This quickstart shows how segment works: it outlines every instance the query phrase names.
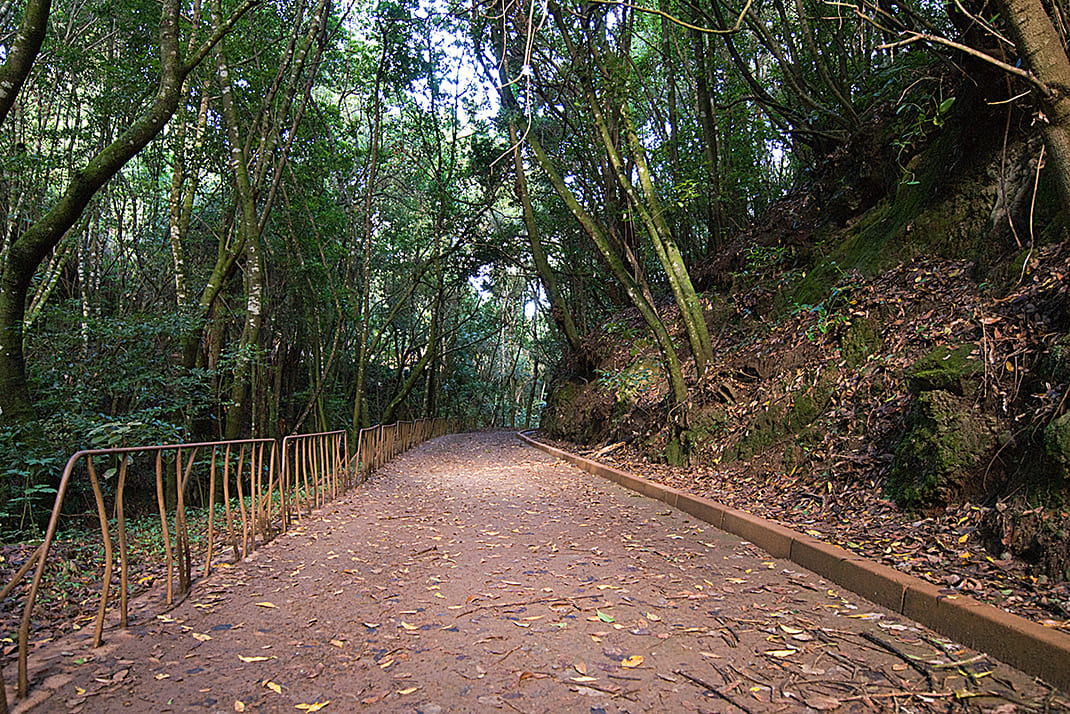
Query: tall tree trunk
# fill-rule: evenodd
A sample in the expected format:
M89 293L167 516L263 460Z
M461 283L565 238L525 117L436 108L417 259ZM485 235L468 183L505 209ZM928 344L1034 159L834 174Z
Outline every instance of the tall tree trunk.
M1063 209L1070 217L1070 63L1052 19L1047 13L1041 0L997 0L997 6L1005 18L1018 51L1035 77L1049 89L1040 96L1045 116L1043 132L1048 154L1053 166Z
M4 63L0 68L0 126L2 126L10 110L14 104L38 55L46 34L51 7L51 0L28 0L19 29L13 44L8 50Z
M724 229L723 204L721 193L720 142L711 84L714 76L710 70L706 50L706 39L704 34L695 30L690 33L695 61L696 111L701 132L703 148L704 166L706 177L705 206L707 230L706 252L711 255L720 248Z
M629 298L653 333L662 356L662 362L670 388L671 402L670 413L679 426L686 425L687 388L678 356L667 329L657 313L655 306L648 301L641 288L635 281L619 255L613 251L607 236L592 216L587 213L569 189L536 138L529 135L528 142L541 166L558 194L584 229L606 261L615 277L624 288Z
M510 142L513 148L517 195L521 203L525 225L535 267L550 302L552 319L566 340L573 355L583 360L582 341L571 312L562 298L556 277L546 255L535 219L534 210L527 182L526 172L522 155L522 145L515 122L510 120L508 126Z

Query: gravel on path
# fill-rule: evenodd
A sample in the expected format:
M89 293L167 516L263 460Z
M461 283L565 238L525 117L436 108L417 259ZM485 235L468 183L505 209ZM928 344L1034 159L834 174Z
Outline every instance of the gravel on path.
M57 644L36 659L37 711L106 712L154 711L375 712L602 712L945 711L1012 712L1069 710L1066 697L985 655L969 651L702 522L595 477L520 443L511 431L443 436L400 456L358 488L242 562L222 569L197 585L190 597L166 614L108 633L106 646L94 651L75 638Z

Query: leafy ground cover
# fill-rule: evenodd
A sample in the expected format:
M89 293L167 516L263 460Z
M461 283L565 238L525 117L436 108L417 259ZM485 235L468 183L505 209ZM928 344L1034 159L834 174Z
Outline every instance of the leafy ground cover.
M571 436L558 427L544 434L564 448L587 454L661 482L707 496L837 544L954 591L963 592L1051 627L1070 631L1070 515L1065 472L1052 448L1049 425L1066 407L1066 279L1070 274L1070 250L1062 243L1023 252L1021 259L990 279L1006 281L998 295L972 262L916 259L870 280L853 271L840 271L828 296L816 305L778 306L788 282L807 279L784 268L710 307L720 360L693 389L690 466L676 468L665 463L671 431L657 415L664 387L654 384L626 404L593 381L554 422L578 419ZM926 391L936 392L931 364L947 365L959 356L966 367L940 376L939 393L976 423L985 441L970 457L942 472L931 463L920 466L905 457L903 444L912 441ZM601 368L610 374L624 369L642 353L605 335ZM939 472L931 485L916 477L927 470Z

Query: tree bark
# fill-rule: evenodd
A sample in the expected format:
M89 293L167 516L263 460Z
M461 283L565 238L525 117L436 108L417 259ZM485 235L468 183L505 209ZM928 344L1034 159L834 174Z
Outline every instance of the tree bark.
M605 259L614 275L624 288L629 298L639 311L645 322L654 334L662 356L662 361L670 387L672 404L670 411L679 426L686 426L687 418L685 408L687 401L687 389L679 359L668 331L658 315L655 308L646 298L641 288L632 277L620 256L611 247L609 241L593 217L586 212L564 182L541 146L534 136L529 136L528 142L540 164L558 194L585 230Z
M522 156L522 144L514 121L510 120L508 127L509 131L509 139L513 149L516 178L516 191L521 203L524 220L532 253L533 261L550 303L552 316L555 324L565 338L573 355L582 359L583 353L582 341L571 312L561 296L557 280L542 244L535 218L533 205L527 183L526 171Z
M51 5L51 0L28 0L16 38L0 70L0 126L2 126L25 82L39 53L46 34Z
M1049 158L1053 166L1063 210L1070 216L1070 63L1057 31L1041 0L997 0L997 6L1006 19L1011 34L1019 53L1035 76L1049 91L1040 93L1040 100L1045 116L1043 132Z

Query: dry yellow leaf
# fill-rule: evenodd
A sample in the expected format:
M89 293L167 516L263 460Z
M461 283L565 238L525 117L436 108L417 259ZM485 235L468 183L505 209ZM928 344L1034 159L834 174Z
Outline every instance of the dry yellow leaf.
M275 657L259 656L250 656L250 657L239 655L239 659L243 662L248 663L256 662L267 661Z
M641 666L644 661L644 657L640 655L633 655L620 662L621 666L628 668L635 668Z
M589 676L579 676L570 678L571 681L579 683L586 683L593 682L597 681L597 678Z
M278 607L274 604L270 602L264 601L265 602L260 602L256 603L257 606L265 608L274 608Z
M781 630L786 633L792 635L802 634L805 631L802 629L787 625L780 625Z
M339 648L343 648L345 643L341 641L336 639L332 639L331 641L330 639L330 644Z
M282 686L270 680L266 680L263 682L263 686L264 686L277 694L282 694Z
M295 705L297 709L309 712L315 712L320 710L327 706L330 702L330 700L324 700L326 701L309 704L303 703Z
M779 650L771 650L765 651L765 654L775 657L780 658L784 658L789 657L795 654L799 650L791 649L781 649Z
M643 615L648 621L655 622L660 621L661 617L653 613L648 612Z
M409 631L418 630L418 626L402 621L400 624L402 628Z
M202 642L207 641L212 639L210 635L199 633L194 632L190 635L195 639Z
M246 712L246 705L240 700L236 700L233 707L235 712Z
M397 695L405 695L410 694L418 690L420 688L417 686L413 686L403 689L397 691Z

